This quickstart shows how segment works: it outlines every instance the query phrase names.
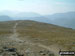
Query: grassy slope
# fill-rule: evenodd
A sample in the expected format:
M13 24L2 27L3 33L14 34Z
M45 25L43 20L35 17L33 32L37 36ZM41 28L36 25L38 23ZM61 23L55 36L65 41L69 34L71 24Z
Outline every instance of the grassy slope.
M61 46L70 50L74 49L72 48L75 47L74 43L75 45L75 30L74 30L67 28L61 27L54 25L44 23L40 23L31 21L23 21L23 22L19 24L17 28L19 33L22 35L20 36L30 36L31 39L35 39L35 38L43 40L47 39L47 41L38 41L46 45L55 44L61 45Z
M12 21L9 21L5 22L0 22L0 34L7 34L12 33L13 26L14 26L16 21L10 22Z
M63 48L67 48L69 50L75 50L74 46L75 48L75 30L70 29L68 28L60 27L55 25L43 23L32 21L23 21L20 23L19 24L17 27L17 31L20 35L18 36L21 36L24 40L25 36L29 36L30 40L33 40L33 42L35 38L36 40L35 42L39 42L43 44L48 45L57 44L63 47ZM12 33L12 27L15 23L17 21L13 22L6 22L2 23L4 22L0 23L0 34L7 34ZM37 39L41 39L39 40L37 41ZM46 41L41 41L44 40Z

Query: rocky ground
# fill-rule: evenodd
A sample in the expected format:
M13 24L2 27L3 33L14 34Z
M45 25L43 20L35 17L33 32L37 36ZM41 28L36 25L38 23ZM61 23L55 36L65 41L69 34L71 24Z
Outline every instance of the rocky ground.
M45 55L45 56L54 56L54 53L51 52L50 50L48 50L47 46L44 46L45 45L39 44L39 43L33 43L30 41L28 39L22 40L18 38L18 33L16 32L16 27L17 27L18 23L15 23L15 25L13 26L13 34L10 35L9 37L5 37L5 38L3 37L5 39L1 40L2 42L0 43L0 56L42 56L42 55ZM3 36L5 36L3 35ZM2 43L3 42L3 43ZM47 49L47 50L46 50Z
M58 43L52 44L50 40L50 44L49 41L48 43L49 39L44 38L46 39L36 38L31 38L31 36L26 36L28 35L21 36L20 33L19 34L17 28L19 24L23 22L24 21L17 21L19 22L15 22L13 25L12 29L12 33L6 34L0 34L0 56L62 56L60 55L59 55L59 51L62 47L63 46L56 44ZM66 50L65 47L64 49ZM44 32L46 32L45 30Z

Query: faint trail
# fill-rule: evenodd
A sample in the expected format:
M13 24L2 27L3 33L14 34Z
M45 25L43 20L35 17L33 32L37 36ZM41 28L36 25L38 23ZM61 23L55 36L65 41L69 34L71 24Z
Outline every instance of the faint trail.
M16 30L17 26L20 22L18 22L14 25L13 30L13 34L8 38L10 38L15 41L22 41L24 40L20 40L18 37L17 39L18 35L18 34Z
M58 49L54 47L57 47L55 46L52 47L48 46L38 43L34 43L31 41L30 41L27 39L22 40L18 38L18 34L16 30L17 27L20 22L18 22L14 25L13 30L13 34L9 37L12 41L13 40L17 42L20 41L24 42L22 41L27 41L24 43L32 46L36 46L41 47L47 50L52 51L56 56L60 56L58 54Z
M55 46L50 46L52 47L48 46L38 43L34 43L26 41L27 43L27 44L40 47L52 52L57 56L61 56L59 54L59 48Z
M17 33L16 28L18 24L17 22L13 28L13 33Z
M58 48L55 46L50 47L50 46L43 45L39 43L38 42L37 46L41 47L53 52L56 56L60 56L59 53L59 48Z

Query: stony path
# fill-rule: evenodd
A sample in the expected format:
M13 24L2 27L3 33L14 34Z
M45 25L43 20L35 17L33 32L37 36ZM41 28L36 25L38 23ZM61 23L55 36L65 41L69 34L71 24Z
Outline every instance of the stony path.
M19 23L16 23L13 28L13 33L9 38L17 42L20 41L24 41L18 38L18 34L16 30L17 26Z
M24 40L26 39L22 40L18 38L18 34L16 30L17 25L21 22L19 22L15 24L13 28L13 34L9 37L12 41L13 40L17 42L21 41L25 41L25 45L26 44L34 46L36 45L37 46L48 50L53 52L56 56L59 56L58 52L56 51L60 50L54 47L56 46L52 47L48 46L38 43L34 43L28 40L29 39Z

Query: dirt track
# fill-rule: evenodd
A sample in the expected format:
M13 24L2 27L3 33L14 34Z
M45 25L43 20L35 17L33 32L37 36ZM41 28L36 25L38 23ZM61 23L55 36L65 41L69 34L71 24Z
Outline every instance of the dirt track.
M26 44L34 46L36 45L37 46L43 48L52 52L57 56L59 56L59 52L58 54L59 48L55 46L49 47L51 46L47 46L39 43L34 43L28 40L29 39L24 40L26 39L22 40L18 38L18 34L16 30L17 27L20 22L19 22L15 24L13 28L13 34L9 37L10 39L15 41L18 42L20 41L23 42L25 41L25 45Z

